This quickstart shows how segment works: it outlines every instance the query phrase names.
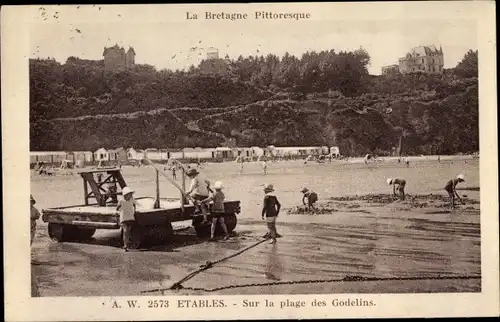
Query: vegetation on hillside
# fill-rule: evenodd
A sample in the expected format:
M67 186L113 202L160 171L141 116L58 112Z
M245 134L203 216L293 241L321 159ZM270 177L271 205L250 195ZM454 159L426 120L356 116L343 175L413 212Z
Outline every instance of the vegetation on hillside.
M387 154L393 152L402 135L404 139L404 153L412 154L429 153L445 154L477 151L479 142L478 115L478 70L477 51L469 51L457 66L441 75L412 74L408 75L372 76L366 71L370 58L366 51L361 49L351 52L322 51L305 53L300 58L287 54L280 58L274 55L241 58L224 63L225 68L219 72L206 72L203 67L205 62L186 71L155 70L152 66L139 65L132 70L115 73L104 72L103 61L91 61L70 57L64 65L51 60L30 60L30 128L32 150L95 150L100 147L174 148L185 147L212 147L233 142L238 146L339 145L343 154L360 155L367 153Z

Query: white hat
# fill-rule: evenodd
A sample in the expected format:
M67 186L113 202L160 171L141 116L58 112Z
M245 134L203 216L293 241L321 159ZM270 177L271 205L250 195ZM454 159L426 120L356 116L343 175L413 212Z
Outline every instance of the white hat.
M463 174L459 174L457 177L457 179L459 179L465 181L464 179L464 175Z
M393 179L392 178L388 178L387 180L387 184L390 185L392 184Z
M134 190L128 187L124 187L122 190L122 193L124 196L130 193L133 193L134 191Z
M216 181L214 184L214 189L223 189L223 183L220 181Z

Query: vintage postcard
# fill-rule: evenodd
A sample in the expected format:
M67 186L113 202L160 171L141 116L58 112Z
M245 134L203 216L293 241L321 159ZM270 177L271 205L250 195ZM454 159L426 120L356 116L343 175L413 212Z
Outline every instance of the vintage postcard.
M3 6L1 12L1 51L4 259L6 321L284 319L379 317L448 317L499 316L499 285L496 54L495 2L488 1L400 2L242 4Z

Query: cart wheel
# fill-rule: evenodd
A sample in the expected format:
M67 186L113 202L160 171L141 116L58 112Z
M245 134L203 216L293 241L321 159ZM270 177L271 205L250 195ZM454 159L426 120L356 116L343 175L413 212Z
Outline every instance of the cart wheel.
M144 235L144 229L141 225L136 224L132 227L131 236L131 243L130 248L133 249L138 249L140 248L145 236Z
M224 217L224 221L227 227L229 233L233 231L235 228L237 224L237 218L235 214L226 214Z
M162 227L159 227L157 237L158 241L163 244L171 241L173 237L173 228L171 223L168 223L168 224Z
M232 214L226 214L222 217L224 218L224 222L228 230L228 233L231 233L234 229L236 225L236 215ZM224 234L224 229L223 231L222 227L218 221L217 223L215 233L216 235L220 235Z
M53 240L58 242L62 242L66 240L66 236L65 225L61 224L53 223L49 223L48 226L48 231L49 237Z
M87 241L85 240L90 240L96 231L96 229L95 228L81 227L76 227L75 236L78 240Z
M162 245L167 243L172 240L173 234L173 229L171 223L169 223L164 226L152 226L144 228L145 232L145 237L142 244L153 245Z
M196 233L196 235L200 238L209 237L210 235L211 224L209 223L205 224L201 224L201 223L194 226Z

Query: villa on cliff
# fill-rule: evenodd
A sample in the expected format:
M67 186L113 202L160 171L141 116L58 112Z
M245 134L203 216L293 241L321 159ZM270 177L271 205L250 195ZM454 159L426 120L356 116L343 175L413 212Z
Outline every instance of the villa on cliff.
M382 66L382 75L396 74L398 73L405 74L419 72L430 74L443 74L444 58L442 47L438 49L433 45L428 46L420 46L412 48L404 57L399 58L399 65Z

